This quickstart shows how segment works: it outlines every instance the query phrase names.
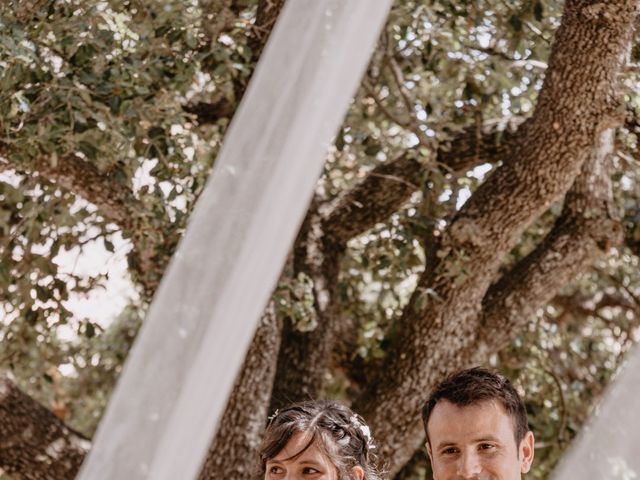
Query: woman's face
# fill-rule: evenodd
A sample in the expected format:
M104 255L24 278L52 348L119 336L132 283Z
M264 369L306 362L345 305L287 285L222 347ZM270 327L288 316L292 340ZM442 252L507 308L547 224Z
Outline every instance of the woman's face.
M306 449L302 454L296 455L307 446L309 440L309 436L300 432L293 435L285 447L273 458L267 461L266 466L265 480L338 480L339 478L337 470L330 460L318 447L315 442Z

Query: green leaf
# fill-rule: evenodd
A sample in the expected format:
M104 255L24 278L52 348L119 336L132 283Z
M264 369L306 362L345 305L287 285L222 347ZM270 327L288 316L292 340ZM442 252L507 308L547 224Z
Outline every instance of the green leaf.
M343 151L345 144L344 134L344 130L342 129L341 129L338 134L335 141L335 145L338 151Z
M509 22L514 31L519 32L522 30L522 22L518 15L512 15L509 20Z
M541 22L544 16L544 8L541 2L539 1L535 3L534 10L534 15L535 19L539 22Z
M113 253L115 250L115 248L112 242L106 238L103 238L103 243L105 248L108 252Z
M87 322L85 325L85 335L87 338L91 338L95 337L96 331L95 327L92 322Z

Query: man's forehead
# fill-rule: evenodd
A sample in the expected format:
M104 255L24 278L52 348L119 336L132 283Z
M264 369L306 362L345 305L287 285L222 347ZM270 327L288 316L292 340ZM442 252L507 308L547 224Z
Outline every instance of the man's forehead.
M513 421L502 405L497 400L487 400L461 406L443 399L436 404L429 418L427 429L431 443L437 443L443 440L450 441L494 437L501 434L513 435Z

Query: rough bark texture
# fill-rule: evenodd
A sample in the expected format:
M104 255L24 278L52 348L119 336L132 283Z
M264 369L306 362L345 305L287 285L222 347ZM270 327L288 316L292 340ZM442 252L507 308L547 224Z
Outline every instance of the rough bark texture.
M215 480L220 479L249 480L256 478L255 462L257 449L266 421L267 413L275 372L277 355L280 345L281 322L276 317L274 305L270 303L263 316L228 403L216 436L213 441L199 478ZM239 458L247 461L238 462Z
M285 4L285 0L264 0L259 3L255 22L253 28L253 36L251 46L255 56L258 57L261 53L266 44L270 34L281 11Z
M91 443L81 435L68 427L52 413L23 392L17 387L8 373L0 371L0 464L2 469L13 478L17 480L36 480L69 479L74 478Z
M35 162L32 168L46 180L92 202L104 216L124 229L131 229L134 225L134 218L130 213L142 210L142 208L129 187L116 181L107 173L100 172L94 165L75 156L60 157L54 160L50 158L42 158ZM19 171L23 170L20 165L11 165L12 150L8 145L0 145L0 156L5 158L5 167L12 167Z
M595 145L597 136L606 129L615 125L617 106L615 94L622 59L630 40L638 2L621 0L608 2L567 1L561 25L556 35L545 81L534 116L522 126L513 146L513 159L500 167L476 192L450 224L440 245L440 261L426 271L401 320L397 342L388 355L381 375L356 403L356 407L371 423L381 445L380 456L389 462L391 473L395 474L421 442L420 405L431 387L442 377L472 360L463 354L474 349L480 330L479 315L486 290L495 282L503 256L514 247L524 229L554 201L568 190Z
M595 259L598 254L602 254L623 241L622 224L614 203L609 174L611 170L610 156L613 150L613 130L606 130L600 137L599 144L590 158L583 166L582 171L567 194L563 211L550 232L539 246L489 289L483 301L483 308L480 320L481 327L479 339L481 345L475 351L495 352L526 325L527 320L534 315L536 309L550 301L560 289Z

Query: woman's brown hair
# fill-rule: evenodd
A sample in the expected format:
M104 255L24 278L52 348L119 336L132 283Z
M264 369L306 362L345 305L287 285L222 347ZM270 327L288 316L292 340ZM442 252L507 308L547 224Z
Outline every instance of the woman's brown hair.
M292 405L275 413L269 420L262 443L258 450L259 460L259 472L264 477L267 461L277 456L296 433L303 433L309 436L305 447L290 458L296 458L312 445L319 447L335 466L341 480L352 480L352 469L357 466L363 468L365 480L383 480L375 466L374 457L371 450L375 448L368 427L362 418L344 405L330 401L311 401Z

